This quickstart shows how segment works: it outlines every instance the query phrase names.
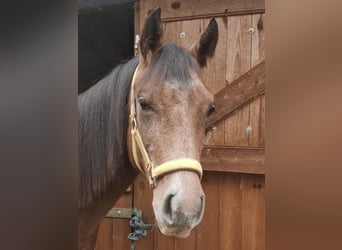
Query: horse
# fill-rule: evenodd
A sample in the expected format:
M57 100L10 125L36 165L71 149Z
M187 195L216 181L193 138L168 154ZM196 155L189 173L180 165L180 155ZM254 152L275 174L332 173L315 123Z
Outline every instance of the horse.
M79 203L78 236L79 249L94 249L100 222L124 192L134 181L140 172L146 176L153 190L153 208L156 221L161 233L168 236L187 237L195 226L199 224L203 216L205 204L205 195L201 186L202 169L199 160L205 134L205 124L207 117L215 111L213 95L206 89L201 78L201 69L207 65L207 60L214 55L218 37L217 22L213 18L201 34L199 40L187 49L163 41L163 31L161 21L161 8L156 8L148 15L143 27L139 44L139 55L118 66L109 74L88 90L78 96Z

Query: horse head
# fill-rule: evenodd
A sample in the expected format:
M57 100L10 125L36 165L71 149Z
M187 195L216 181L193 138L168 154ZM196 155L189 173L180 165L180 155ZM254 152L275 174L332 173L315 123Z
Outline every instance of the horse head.
M213 96L205 87L201 78L201 68L205 66L208 59L213 56L218 38L218 30L216 20L212 19L207 27L201 34L198 41L190 48L186 49L173 44L163 43L163 31L160 18L161 9L157 8L151 12L144 24L139 46L139 62L133 78L130 99L131 118L129 128L128 145L131 163L147 176L153 189L153 207L156 220L161 232L166 235L182 237L187 237L195 226L199 224L203 216L205 204L205 195L200 184L202 171L199 161L205 133L205 122L208 116L214 111Z

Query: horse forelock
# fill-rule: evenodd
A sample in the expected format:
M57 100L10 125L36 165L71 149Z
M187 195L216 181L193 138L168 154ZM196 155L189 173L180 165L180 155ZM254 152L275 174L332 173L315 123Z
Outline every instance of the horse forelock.
M183 48L171 43L167 43L154 55L149 65L146 69L142 77L142 81L147 81L152 80L158 82L165 82L176 83L181 84L185 86L190 86L193 80L191 74L194 73L198 74L200 68L197 62L190 52Z

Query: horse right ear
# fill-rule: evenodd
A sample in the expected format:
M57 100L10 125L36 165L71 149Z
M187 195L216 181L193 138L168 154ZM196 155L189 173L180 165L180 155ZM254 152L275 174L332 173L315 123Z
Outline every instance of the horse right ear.
M191 54L195 57L201 67L202 67L206 66L208 58L209 58L213 57L218 40L218 26L216 20L212 18L209 23L208 27L201 33L199 41L192 45L190 49Z
M150 14L148 16L144 24L140 41L140 55L139 62L144 64L145 66L148 65L153 55L162 45L162 38L163 32L160 18L161 16L161 9L162 8L158 7L156 9L152 10Z

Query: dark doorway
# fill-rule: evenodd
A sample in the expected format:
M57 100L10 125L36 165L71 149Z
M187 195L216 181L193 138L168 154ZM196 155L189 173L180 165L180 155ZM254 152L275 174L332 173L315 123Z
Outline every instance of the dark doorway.
M126 61L132 57L134 52L133 48L134 38L134 1L124 0L79 0L78 27L78 93L84 92L107 74L119 63Z

